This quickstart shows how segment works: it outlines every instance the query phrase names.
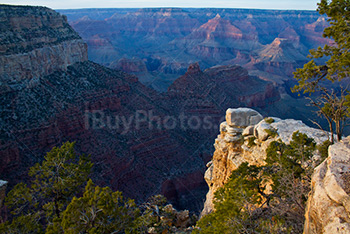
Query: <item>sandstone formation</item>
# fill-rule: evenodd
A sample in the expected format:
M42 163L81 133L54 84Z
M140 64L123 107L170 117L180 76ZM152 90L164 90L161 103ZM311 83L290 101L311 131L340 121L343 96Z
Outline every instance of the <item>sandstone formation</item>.
M350 136L342 141L333 145L329 149L329 156L323 163L316 168L312 177L311 186L312 189L309 196L305 217L304 234L321 234L350 233Z
M177 100L180 109L187 109L190 105L192 109L200 109L199 101L201 102L208 108L208 105L212 105L214 109L219 109L221 113L234 104L237 107L242 106L263 108L267 105L275 102L280 99L279 93L272 83L264 81L252 76L249 76L248 71L240 66L236 65L216 66L202 71L198 63L195 63L190 65L186 73L175 81L168 89L167 95L173 99Z
M2 22L0 36L1 40L0 45L0 64L4 64L0 68L0 82L5 85L9 85L13 88L23 81L28 82L32 79L37 79L42 76L48 75L57 70L65 70L69 65L87 60L87 48L86 44L74 30L69 26L66 18L53 10L43 7L10 6L4 5L0 5L0 21Z
M290 142L292 134L296 131L306 134L314 139L318 145L329 138L326 132L308 127L300 121L290 119L284 120L277 118L271 117L263 119L261 115L253 109L245 108L239 108L237 109L228 109L226 113L226 121L220 124L220 135L216 138L214 146L215 150L212 160L207 165L208 168L204 177L209 187L209 191L205 203L204 208L201 214L203 216L211 212L214 208L213 204L214 194L218 188L222 187L227 181L233 170L237 169L243 162L247 162L251 165L261 166L265 164L266 154L266 150L271 142L280 139L286 143Z

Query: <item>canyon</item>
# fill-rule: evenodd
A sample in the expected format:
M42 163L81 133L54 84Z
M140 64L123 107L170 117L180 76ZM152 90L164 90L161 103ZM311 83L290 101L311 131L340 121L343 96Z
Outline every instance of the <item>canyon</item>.
M224 65L202 70L197 62L190 64L183 75L170 86L167 92L161 94L141 83L137 77L87 60L87 46L78 34L69 25L66 17L44 7L16 6L0 5L1 19L9 26L2 29L2 35L0 60L3 68L0 78L0 134L0 169L1 179L8 181L8 189L17 183L28 179L27 174L29 167L43 160L46 152L66 141L75 141L77 154L89 154L95 164L92 175L93 180L101 186L107 185L116 190L121 190L126 196L141 202L152 195L162 193L178 208L185 208L198 213L202 208L207 186L203 178L206 163L210 160L213 150L212 144L217 133L217 127L227 107L249 106L264 111L266 107L279 102L281 98L277 88L269 81L265 81L250 75L246 69L237 65ZM18 47L12 42L18 40Z
M312 12L223 9L109 9L60 10L71 19L69 26L67 18L46 7L15 6L0 5L0 18L6 27L2 27L0 33L0 94L0 214L7 213L1 208L6 190L13 187L16 183L26 181L29 167L43 160L46 152L66 141L74 141L77 154L89 154L94 164L92 178L96 184L118 190L139 203L153 195L161 193L176 207L205 215L214 210L213 201L215 191L224 185L232 172L244 161L252 165L263 165L266 157L266 148L274 139L289 143L293 132L299 131L313 138L319 144L328 139L327 132L309 127L300 120L284 119L292 116L302 120L310 117L302 101L293 97L288 90L293 83L290 78L292 72L306 61L307 50L312 47L329 43L320 36L327 25L326 19ZM306 209L304 233L333 233L340 230L347 234L349 230L349 137L329 147L329 156L314 172L311 183L312 188ZM271 137L266 130L274 130L277 134ZM253 146L248 143L251 137L255 138ZM270 118L272 122L267 121L266 116L279 116ZM159 49L154 49L155 37ZM158 81L152 80L155 76L161 76Z
M230 66L239 65L248 71L249 76L270 82L279 93L280 99L272 103L266 102L263 108L259 103L259 111L265 115L277 116L284 119L299 119L309 125L314 126L311 120L317 118L313 107L305 107L308 103L303 96L290 91L296 85L296 81L293 77L293 72L304 65L308 60L309 50L333 42L323 36L323 30L330 25L326 17L315 11L240 9L221 9L209 8L205 9L189 8L147 8L145 9L85 9L57 10L62 14L66 15L69 23L88 45L88 55L90 60L113 69L119 69L137 76L141 83L163 93L167 93L168 89L179 77L184 75L191 64L198 63L202 71L217 66ZM326 128L327 124L325 120L321 119L317 123ZM226 105L223 110L230 107Z
M329 25L325 17L314 11L240 9L153 8L155 9L92 9L58 10L62 14L66 15L70 24L88 44L89 59L97 63L113 68L117 68L137 75L143 83L164 93L174 80L179 76L184 74L190 64L198 62L204 70L213 66L238 64L248 69L249 73L262 79L272 81L275 85L284 87L288 92L293 83L289 83L296 68L301 67L307 60L309 50L332 42L322 36L324 28Z

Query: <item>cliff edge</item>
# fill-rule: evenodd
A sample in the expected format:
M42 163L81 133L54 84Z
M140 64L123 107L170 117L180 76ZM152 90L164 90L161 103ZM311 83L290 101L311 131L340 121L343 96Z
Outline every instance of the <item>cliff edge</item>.
M264 119L257 111L247 108L240 108L236 109L228 109L226 113L226 121L220 124L220 133L215 141L215 151L212 160L207 165L208 168L205 174L205 179L209 187L204 207L201 217L213 211L214 207L213 202L215 192L227 182L232 172L238 168L242 163L247 162L251 165L261 166L265 164L266 154L266 150L271 142L280 139L287 144L291 141L292 134L297 131L305 134L314 139L318 145L328 139L327 132L308 127L301 121L292 119L282 120L278 118L270 117Z

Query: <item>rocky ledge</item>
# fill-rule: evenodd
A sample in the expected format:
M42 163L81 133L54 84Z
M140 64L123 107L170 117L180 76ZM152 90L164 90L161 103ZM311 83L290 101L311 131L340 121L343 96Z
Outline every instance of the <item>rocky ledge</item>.
M213 206L214 193L226 183L233 170L236 170L242 163L247 162L251 165L261 166L265 164L266 154L266 150L271 142L280 139L285 143L289 143L294 132L298 131L306 134L315 140L318 145L328 139L328 133L320 130L308 127L301 121L291 119L283 120L273 117L263 118L261 114L254 110L247 108L239 108L237 109L228 109L226 113L226 121L220 124L220 133L215 141L215 151L212 160L207 165L208 168L205 174L205 179L209 187L204 207L201 216L205 215L213 211L214 205Z

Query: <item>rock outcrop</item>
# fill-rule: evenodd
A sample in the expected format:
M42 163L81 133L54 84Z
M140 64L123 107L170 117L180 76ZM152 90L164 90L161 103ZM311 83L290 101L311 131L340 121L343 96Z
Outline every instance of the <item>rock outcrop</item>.
M78 62L82 62L87 60L87 45L73 29L69 25L66 18L58 13L48 8L43 7L17 6L0 5L0 17L1 25L0 36L1 40L0 45L0 64L4 64L0 68L0 80L1 84L9 85L12 89L19 88L19 82L25 81L28 82L32 79L37 79L42 76L48 75L58 70L66 70L68 66Z
M3 201L5 197L6 194L5 194L7 186L7 181L0 180L0 210L2 207Z
M4 200L6 196L6 191L8 182L6 181L0 180L0 223L7 219L6 214L6 209L3 205Z
M290 142L292 134L296 131L306 134L313 139L319 144L328 139L327 133L317 129L310 128L300 121L290 119L282 120L278 118L270 117L264 119L257 111L247 108L240 108L236 109L228 109L226 113L226 121L220 124L220 133L215 141L215 151L212 159L207 165L208 168L205 174L205 179L209 187L209 190L201 216L205 215L211 212L214 208L213 201L215 192L226 183L233 170L236 170L243 162L247 162L251 165L261 166L265 164L266 154L266 150L271 142L280 139L286 143Z
M186 73L175 81L168 89L167 95L176 103L180 104L178 108L183 109L187 106L191 105L193 109L197 109L200 107L194 105L195 103L199 104L199 102L205 103L207 107L209 103L216 109L218 109L222 112L234 104L237 107L242 106L263 108L269 104L276 102L281 98L277 90L271 82L267 82L248 75L248 71L242 67L237 65L216 66L202 71L198 63L195 63L190 65Z
M323 163L316 168L312 177L311 186L311 192L308 199L305 217L306 221L304 227L304 234L333 234L337 233L342 234L350 233L350 136L342 141L329 147L329 156Z

